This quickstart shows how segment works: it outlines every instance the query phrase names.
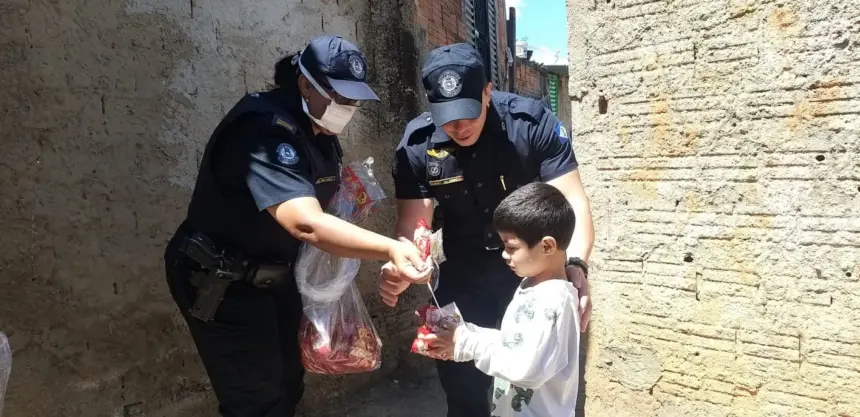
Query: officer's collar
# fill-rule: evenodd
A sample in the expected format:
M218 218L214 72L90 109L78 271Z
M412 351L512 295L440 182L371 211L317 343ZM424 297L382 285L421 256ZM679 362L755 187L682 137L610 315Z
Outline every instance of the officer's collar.
M490 100L490 104L487 113L487 117L478 140L506 131L506 127L499 109L499 105L492 100ZM441 127L437 127L430 139L432 145L438 145L447 144L454 141L445 132Z

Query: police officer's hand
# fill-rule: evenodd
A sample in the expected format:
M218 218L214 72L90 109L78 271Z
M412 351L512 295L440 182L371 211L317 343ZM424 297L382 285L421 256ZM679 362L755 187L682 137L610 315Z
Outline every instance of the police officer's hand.
M584 272L580 267L573 265L566 267L566 273L568 278L578 290L579 296L579 308L581 332L585 332L591 318L592 308L590 293L588 280Z
M423 284L429 282L431 278L432 267L423 261L419 250L412 241L401 237L389 250L389 257L391 262L396 267L401 279L414 283Z
M385 304L391 307L396 306L400 295L412 284L410 282L400 277L399 272L392 262L388 262L382 267L379 279L379 292L382 299Z

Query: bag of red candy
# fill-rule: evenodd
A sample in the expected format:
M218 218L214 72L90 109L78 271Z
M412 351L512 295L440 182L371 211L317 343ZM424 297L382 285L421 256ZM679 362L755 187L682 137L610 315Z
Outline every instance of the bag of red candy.
M366 309L357 286L353 282L347 289L341 298L335 302L304 305L304 315L300 328L301 353L303 365L307 371L320 374L343 374L369 372L378 369L381 365L382 343Z
M322 374L343 374L374 371L380 367L382 344L354 280L359 270L361 260L336 256L305 243L301 246L295 269L296 281L303 300L303 313L299 333L302 362L307 371ZM371 168L372 157L362 162L353 162L342 169L340 188L330 202L326 212L351 223L358 223L377 210L379 201L386 196L373 176Z
M443 244L442 229L438 230L434 233L425 219L422 218L418 221L415 232L414 243L421 253L423 261L431 263L432 270L431 289L434 290L438 287L439 265L446 260L443 249Z

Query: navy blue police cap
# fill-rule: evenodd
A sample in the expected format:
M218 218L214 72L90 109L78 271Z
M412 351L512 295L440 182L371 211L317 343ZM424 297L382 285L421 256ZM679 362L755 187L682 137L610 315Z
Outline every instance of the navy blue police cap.
M299 63L311 74L324 76L328 83L339 95L352 100L370 100L379 101L379 99L366 82L367 66L364 57L355 45L339 36L330 36L326 35L314 38L301 53Z
M476 49L467 43L458 43L437 48L430 52L422 69L422 80L430 106L430 111L435 124L439 126L458 120L479 118L482 111L482 97L483 91L487 84L485 69L482 58Z

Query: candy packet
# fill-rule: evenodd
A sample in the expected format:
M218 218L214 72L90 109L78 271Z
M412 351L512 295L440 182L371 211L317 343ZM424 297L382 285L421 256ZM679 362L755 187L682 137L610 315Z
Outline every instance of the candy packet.
M427 344L419 337L434 333L439 333L445 331L446 325L450 328L463 322L462 316L458 308L455 303L451 303L441 308L431 305L423 306L415 312L421 323L417 331L417 335L412 344L411 352L430 357L435 359L439 359L429 353Z
M429 287L431 292L437 290L439 283L439 265L446 260L443 249L442 229L438 230L434 233L425 219L422 218L417 222L414 239L414 243L421 253L422 258L425 262L429 262L432 268L431 279Z
M446 260L443 248L442 228L433 233L426 220L422 218L418 223L416 229L414 241L416 245L422 253L423 260L431 259L437 266Z

